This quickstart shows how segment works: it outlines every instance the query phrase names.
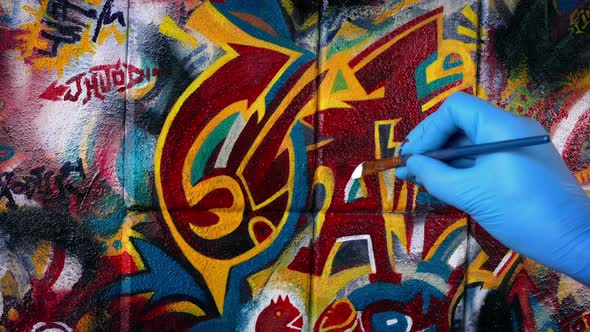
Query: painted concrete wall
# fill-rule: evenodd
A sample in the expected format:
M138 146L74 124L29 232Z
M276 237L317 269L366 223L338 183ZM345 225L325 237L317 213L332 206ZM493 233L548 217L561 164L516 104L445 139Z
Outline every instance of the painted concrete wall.
M590 122L590 75L578 75L569 83L550 87L532 79L525 65L511 71L498 60L494 34L511 22L517 5L511 1L345 1L259 0L255 1L145 0L10 0L0 2L0 331L299 331L447 331L452 330L581 331L590 329L590 290L502 246L465 215L440 203L412 184L395 178L395 170L351 183L347 179L362 160L395 156L406 134L455 90L477 94L512 112L540 120L545 126L581 184L590 185L587 133ZM589 33L587 9L546 1L558 34L583 35Z

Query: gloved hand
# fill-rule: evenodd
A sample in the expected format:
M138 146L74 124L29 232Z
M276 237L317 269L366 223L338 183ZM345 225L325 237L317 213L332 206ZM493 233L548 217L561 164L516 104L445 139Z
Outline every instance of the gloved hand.
M477 156L471 160L460 160L449 164L421 155L425 152L448 146L450 138L453 145L461 145L469 141L476 144L547 134L544 128L536 121L509 113L473 96L463 93L455 93L446 100L440 108L412 130L402 148L402 155L410 155L405 167L399 168L396 173L399 178L414 181L424 186L431 195L466 212L491 234L508 247L545 265L567 274L581 282L590 285L590 199L580 186L551 143Z

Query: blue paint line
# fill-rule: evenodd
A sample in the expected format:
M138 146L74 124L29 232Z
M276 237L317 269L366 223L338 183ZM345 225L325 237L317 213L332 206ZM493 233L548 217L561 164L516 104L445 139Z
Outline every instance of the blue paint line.
M138 238L130 238L132 244L140 254L145 265L146 269L133 275L124 277L115 282L100 293L99 299L105 302L121 296L148 293L154 292L148 303L151 304L169 296L175 296L180 295L196 299L200 305L206 305L205 309L211 305L211 298L193 279L182 266L156 246L148 242Z
M0 162L9 160L13 157L15 153L13 149L10 146L0 145Z
M303 127L301 123L297 122L290 133L290 137L293 142L294 162L294 180L291 206L286 209L289 214L281 230L281 232L268 248L250 260L244 262L237 265L232 268L229 275L226 296L224 304L224 315L219 319L223 322L216 322L213 324L221 324L227 328L237 326L241 308L243 304L240 300L240 290L247 277L256 272L266 267L278 258L289 244L295 235L296 227L301 215L300 211L304 209L307 201L307 196L309 189L308 178L307 152Z
M370 304L386 300L397 302L402 302L407 303L414 299L417 295L422 295L425 303L425 314L428 309L427 303L431 296L442 300L446 296L439 290L433 286L421 280L414 279L406 281L401 285L386 283L380 283L370 284L362 288L353 291L348 297L354 307L358 311L364 311Z

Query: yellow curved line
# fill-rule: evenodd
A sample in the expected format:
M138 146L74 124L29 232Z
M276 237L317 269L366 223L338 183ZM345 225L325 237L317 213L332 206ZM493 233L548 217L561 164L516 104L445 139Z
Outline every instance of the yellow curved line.
M251 219L250 220L248 226L248 231L251 238L254 242L259 244L262 242L258 242L254 233L253 227L255 223L260 222L261 222L267 225L271 229L273 234L276 230L275 226L271 221L266 218L259 216L258 216ZM265 241L272 237L273 236L269 236Z
M268 247L272 240L266 241L262 244L239 256L226 260L213 259L200 253L190 246L177 229L167 208L163 195L163 186L161 180L161 170L160 166L164 145L169 134L171 125L179 112L181 107L186 100L202 83L213 75L222 67L239 55L227 43L247 44L278 51L291 57L275 76L273 83L283 74L290 64L294 62L300 53L257 39L245 33L235 26L213 7L212 3L206 2L194 10L187 23L187 27L196 30L210 40L223 48L227 52L222 56L193 81L177 100L166 120L156 146L154 165L155 183L162 214L174 240L192 265L201 273L214 299L219 312L223 314L224 301L228 275L230 268L237 263L250 259ZM269 84L250 109L259 112L259 119L264 111L264 99L273 84ZM288 215L286 212L281 219L278 231L274 233L272 238L277 236ZM294 162L291 157L290 162L291 173L293 173ZM271 130L268 128L262 135ZM289 197L288 205L293 198ZM256 149L256 143L252 149Z
M445 229L445 230L437 239L434 244L430 249L427 255L424 260L428 261L429 260L431 259L434 254L438 249L440 246L448 237L452 232L462 227L466 226L467 222L467 218L461 218Z

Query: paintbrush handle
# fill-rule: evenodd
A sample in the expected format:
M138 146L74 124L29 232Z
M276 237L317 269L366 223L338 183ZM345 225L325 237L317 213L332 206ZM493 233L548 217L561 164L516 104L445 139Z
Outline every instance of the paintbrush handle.
M433 158L444 161L454 160L469 156L473 156L483 154L496 152L521 147L543 144L550 142L550 138L547 134L542 136L537 136L503 141L481 144L472 145L468 146L444 149L427 152L422 154ZM409 156L403 156L402 158L404 163Z

